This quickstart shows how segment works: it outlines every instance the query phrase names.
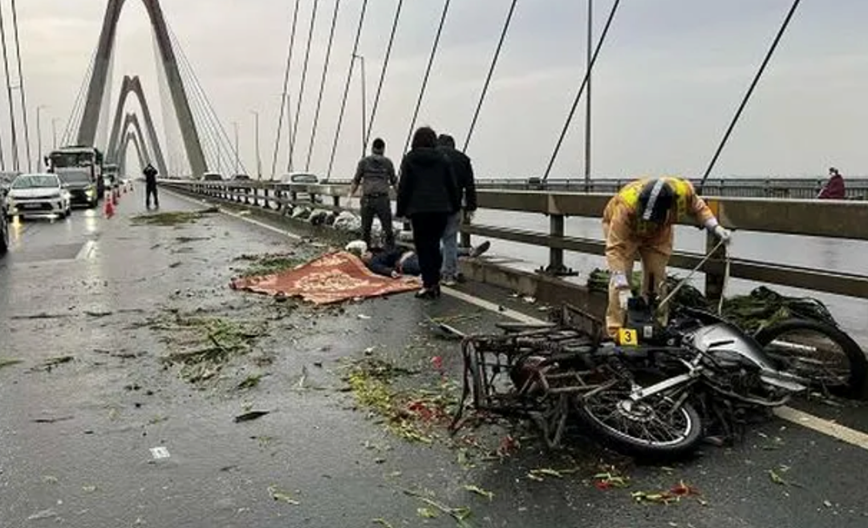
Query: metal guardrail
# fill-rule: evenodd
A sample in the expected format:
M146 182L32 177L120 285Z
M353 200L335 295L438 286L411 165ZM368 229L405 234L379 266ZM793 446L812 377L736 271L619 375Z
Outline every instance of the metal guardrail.
M473 235L528 244L549 249L549 261L543 272L556 276L570 274L564 265L564 251L604 255L605 246L602 240L566 236L563 220L569 216L599 218L611 194L544 191L479 189L478 194L479 207L483 209L539 214L549 217L549 233L523 230L502 226L472 224L462 225L462 237ZM724 226L736 230L837 239L868 240L868 202L843 200L790 200L759 198L736 198L708 196L706 200ZM347 184L286 184L266 182L209 182L181 180L161 180L164 186L188 193L213 199L243 204L285 214L298 206L315 207L334 211L353 210L340 205L347 196ZM731 259L731 277L841 295L868 299L868 275L813 269L783 264L743 259ZM702 268L706 275L706 293L711 299L719 296L723 288L725 252L721 248ZM690 269L699 264L703 255L675 251L670 262L675 268ZM709 236L708 247L713 247L714 242Z

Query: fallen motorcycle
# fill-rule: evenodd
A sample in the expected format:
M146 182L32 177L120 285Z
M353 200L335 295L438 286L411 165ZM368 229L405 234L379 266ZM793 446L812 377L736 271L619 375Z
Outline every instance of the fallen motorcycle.
M714 417L707 407L710 401L716 406L769 408L782 405L793 395L806 390L806 379L776 365L754 338L717 316L697 310L676 310L664 328L653 318L655 304L632 298L628 318L618 343L603 338L601 321L577 308L564 306L551 323L540 325L501 324L504 334L468 337L462 342L465 367L465 398L471 395L475 409L530 418L536 423L549 447L559 446L568 417L573 417L602 443L621 452L641 456L680 456L693 451L704 436L704 424Z

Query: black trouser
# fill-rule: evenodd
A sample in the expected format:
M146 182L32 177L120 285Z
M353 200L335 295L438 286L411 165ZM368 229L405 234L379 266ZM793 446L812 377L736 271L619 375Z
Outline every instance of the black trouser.
M440 241L446 228L448 213L420 213L412 215L411 220L413 232L414 242L419 261L424 288L432 288L438 285L440 281L440 273L442 262L442 255L440 251Z
M155 207L159 208L159 201L158 197L157 184L146 184L146 208L150 208L151 196L153 196Z
M374 215L379 219L385 238L385 242L386 248L394 248L394 242L393 221L390 198L386 193L379 195L364 195L361 200L361 210L362 238L369 247L371 246L371 231Z

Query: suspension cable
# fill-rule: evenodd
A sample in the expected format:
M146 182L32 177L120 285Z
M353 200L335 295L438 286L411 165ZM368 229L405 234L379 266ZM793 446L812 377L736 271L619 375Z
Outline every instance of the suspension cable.
M363 151L367 152L368 145L378 108L381 94L387 69L389 64L398 25L403 6L404 0L399 0L396 10L387 47L383 66L381 70L376 93L373 103L372 110L367 130L365 135L365 139L363 147Z
M19 171L19 152L17 137L17 124L15 114L11 80L10 75L7 45L4 16L0 8L0 40L2 40L2 52L5 71L10 117L10 126L12 149L12 156L13 170Z
M582 83L573 103L553 153L551 157L542 179L543 181L547 180L555 162L572 120L576 111L582 95L589 82L592 70L609 30L615 15L620 4L620 0L615 0L606 22L602 33L595 48L593 56L588 66Z
M313 151L317 132L322 100L330 63L331 55L338 17L339 16L340 0L335 0L335 4L324 64L313 122L311 136L308 149L305 166L305 171L309 171Z
M291 31L289 47L284 76L281 104L276 135L271 172L271 181L276 175L277 163L283 127L284 114L287 113L287 106L289 94L288 90L289 86L289 77L294 46L300 0L296 0L294 9L294 13L291 27Z
M368 0L363 0L352 53L344 91L331 153L325 181L329 181L332 171L343 120L350 87L360 39L363 27L368 4Z
M182 78L186 77L190 82L184 84L190 86L191 92L187 94L194 120L194 126L198 122L201 134L200 145L204 139L203 154L207 155L209 150L213 163L211 167L219 171L223 164L223 160L219 144L219 140L204 105L204 98L200 94L200 87L190 64L187 60L175 35L170 29L171 44L180 59L179 64L179 72Z
M300 120L301 109L304 95L309 62L309 58L314 32L319 0L314 0L310 22L307 45L304 59L300 87L295 116L295 122L293 126L289 154L289 160L290 172L293 167L295 145L297 137L298 127Z
M77 95L74 101L73 107L61 138L61 142L65 144L70 136L73 129L78 127L76 123L81 112L83 98L93 72L95 62L95 58L97 54L97 48L95 48L81 85Z
M426 90L434 60L438 49L440 40L451 1L452 0L446 0L443 9L435 38L429 58L421 89L410 125L404 150L406 152L410 146L411 140L423 99Z
M16 0L11 0L14 37L16 48L17 66L19 82L20 95L26 150L28 167L28 171L32 173L32 157L29 128L28 119L28 113L26 99L26 90L22 64L19 33L18 14Z
M493 76L508 30L510 26L517 2L517 0L512 0L508 14L502 30L498 44L492 61L472 120L465 141L463 149L466 152L472 137L479 116Z
M762 75L790 22L801 0L794 0L787 15L779 29L777 34L764 59L761 65L753 79L735 114L702 178L698 191L701 194L703 186L714 167L731 134Z
M172 37L175 43L174 47L185 63L186 63L191 75L195 86L199 91L214 124L218 132L218 138L223 142L223 147L228 152L234 152L228 135L225 130L203 88L190 62L187 58L177 38L170 29ZM242 162L241 167L246 175L248 171Z

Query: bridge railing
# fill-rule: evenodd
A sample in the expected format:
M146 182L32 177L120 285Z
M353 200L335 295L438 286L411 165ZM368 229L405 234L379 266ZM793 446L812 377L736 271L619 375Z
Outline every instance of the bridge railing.
M481 209L543 215L549 218L549 232L524 230L503 225L465 224L461 229L467 243L471 235L520 243L549 249L549 260L543 272L556 276L569 273L564 264L564 252L604 255L605 245L603 240L568 236L565 230L565 217L599 218L611 194L502 189L479 189L478 204ZM723 225L733 230L839 239L868 241L868 202L843 200L794 200L759 198L739 198L707 196L706 200ZM344 206L348 190L347 184L286 184L266 182L215 182L164 180L160 183L169 188L202 197L255 207L281 214L289 214L294 207L305 206L335 211L354 210ZM730 260L730 277L860 298L868 298L868 275L802 267L779 263L735 258ZM700 268L706 275L705 294L715 299L723 289L725 269L725 250L720 249ZM683 269L692 269L701 262L703 254L675 251L669 265ZM716 242L709 237L707 247L712 249Z

